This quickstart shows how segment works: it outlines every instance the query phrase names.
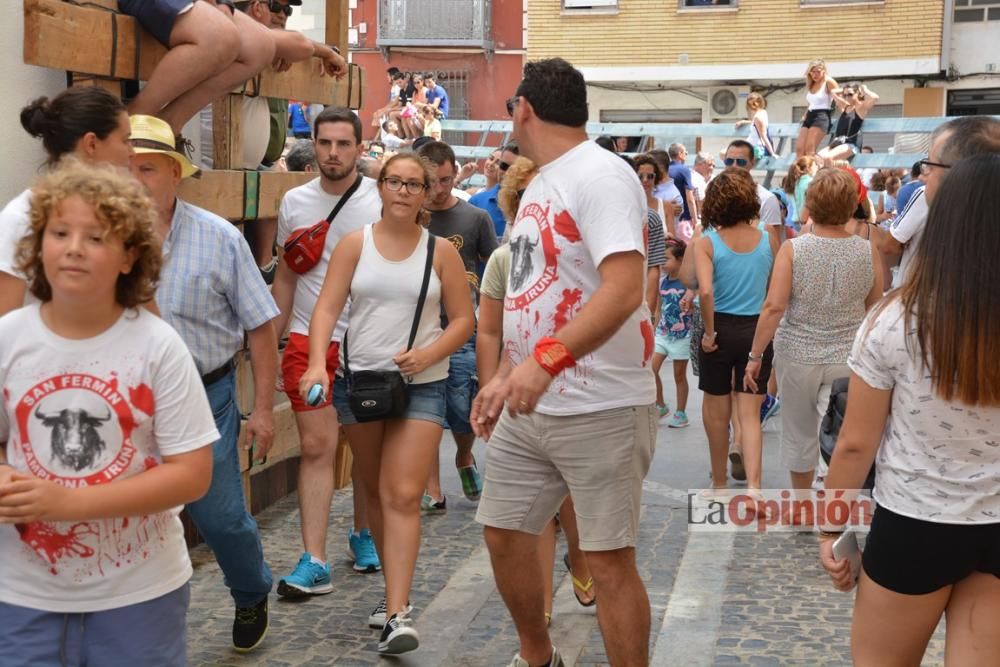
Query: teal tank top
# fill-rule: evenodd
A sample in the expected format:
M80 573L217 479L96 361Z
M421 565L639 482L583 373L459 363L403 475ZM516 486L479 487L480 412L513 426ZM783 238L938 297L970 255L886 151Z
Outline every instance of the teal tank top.
M705 236L710 239L713 249L713 280L714 308L715 312L744 316L759 315L765 300L768 280L773 261L768 234L761 231L761 238L755 249L746 253L737 253L729 248L714 229L706 231Z

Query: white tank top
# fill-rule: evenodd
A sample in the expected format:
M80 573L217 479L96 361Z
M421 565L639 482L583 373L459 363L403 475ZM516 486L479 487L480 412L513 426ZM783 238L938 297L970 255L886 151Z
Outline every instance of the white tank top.
M363 248L351 282L351 305L348 332L350 370L355 371L364 370L399 371L392 359L406 346L414 317L426 260L428 232L424 229L412 254L402 261L390 261L383 257L375 246L371 225L364 226ZM436 271L432 269L425 301L414 344L415 348L425 348L441 336L441 283ZM448 375L449 361L447 357L412 378L412 384L422 384L445 379Z
M815 93L807 91L806 97L808 106L808 110L830 110L832 103L832 97L827 87L826 80L821 84L821 88Z

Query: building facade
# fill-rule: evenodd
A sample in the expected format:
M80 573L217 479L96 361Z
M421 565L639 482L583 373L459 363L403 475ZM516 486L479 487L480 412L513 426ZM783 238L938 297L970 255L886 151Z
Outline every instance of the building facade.
M589 83L590 120L610 122L730 123L745 117L744 98L753 89L766 95L771 122L798 122L805 107L804 75L809 60L823 57L837 82L863 81L881 97L872 117L918 116L969 113L1000 113L1000 78L994 73L1000 66L1000 0L528 0L527 59L563 56L583 71ZM894 137L865 136L880 151L892 147Z

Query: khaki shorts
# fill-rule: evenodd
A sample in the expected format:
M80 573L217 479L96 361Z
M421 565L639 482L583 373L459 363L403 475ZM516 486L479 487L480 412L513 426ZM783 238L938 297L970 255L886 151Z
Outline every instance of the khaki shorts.
M792 472L805 473L816 469L819 461L819 430L821 421L827 410L832 384L835 379L850 376L850 368L845 364L802 364L787 357L776 355L776 364L780 370L778 376L779 394L781 398L781 454L783 465Z
M635 546L638 528L643 481L649 468L655 447L658 416L653 405L613 409L589 414L569 416L553 416L536 413L512 418L505 412L501 417L487 447L484 488L476 517L477 521L488 526L539 535L556 513L567 494L572 494L580 535L580 547L585 551L606 551Z

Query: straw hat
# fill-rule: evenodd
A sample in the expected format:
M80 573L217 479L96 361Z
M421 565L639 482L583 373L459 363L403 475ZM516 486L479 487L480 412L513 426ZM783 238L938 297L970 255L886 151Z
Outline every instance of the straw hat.
M145 115L134 115L130 117L131 133L130 140L134 149L137 154L161 153L170 157L178 163L181 169L181 177L185 178L195 174L199 171L185 156L176 150L176 140L172 129L168 123L156 117Z

